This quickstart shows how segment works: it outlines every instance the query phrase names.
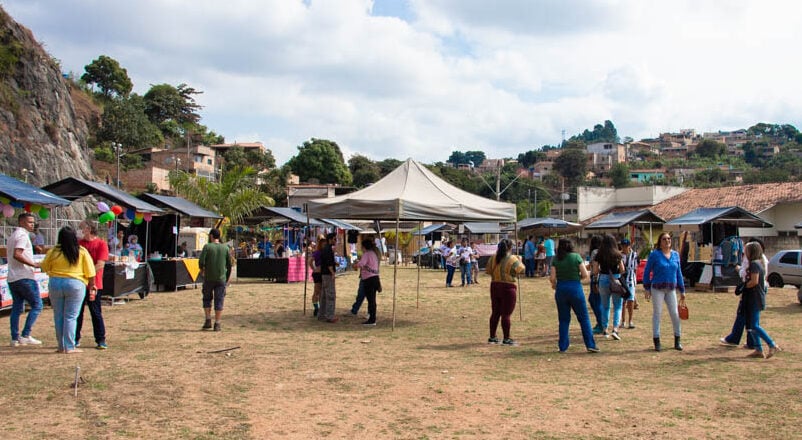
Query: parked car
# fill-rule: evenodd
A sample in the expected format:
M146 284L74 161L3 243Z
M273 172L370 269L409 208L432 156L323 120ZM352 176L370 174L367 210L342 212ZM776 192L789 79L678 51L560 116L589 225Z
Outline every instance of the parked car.
M794 285L798 287L802 286L802 250L784 250L776 253L769 261L767 273L767 281L771 287L782 287L786 284Z

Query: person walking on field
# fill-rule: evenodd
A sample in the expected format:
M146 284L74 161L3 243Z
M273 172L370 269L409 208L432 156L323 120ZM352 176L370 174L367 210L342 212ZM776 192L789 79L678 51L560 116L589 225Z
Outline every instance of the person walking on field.
M78 231L79 240L78 243L88 251L94 263L96 273L95 280L95 285L98 292L103 290L103 279L104 267L109 255L107 243L97 235L97 225L94 221L86 220L80 223ZM93 294L88 289L87 291L77 319L76 332L76 346L80 346L81 335L84 313L84 306L88 306L92 322L95 341L97 350L103 350L107 349L105 326L102 314L101 301L102 303L100 294Z
M21 213L18 218L18 227L7 240L7 248L9 253L8 264L8 276L7 281L13 302L10 317L11 347L22 345L41 345L41 341L34 338L31 334L33 326L41 312L43 307L38 284L34 277L34 268L40 268L39 263L33 261L33 246L29 234L34 231L35 217L29 213ZM24 309L24 305L26 301L30 304L31 309L27 317L21 335L19 331L19 321Z
M199 267L204 277L202 289L202 299L205 316L205 320L202 329L207 330L221 331L221 318L223 310L227 284L231 274L231 260L228 246L220 242L221 234L218 228L212 228L209 233L210 242L203 246L199 259ZM212 328L211 315L212 304L214 304L214 325Z
M508 239L504 239L499 242L496 255L487 262L486 273L491 276L490 292L491 302L491 314L489 322L490 333L488 343L493 344L498 344L497 329L500 319L503 333L502 345L514 346L518 344L511 337L511 316L515 308L517 297L517 279L519 274L525 271L525 267L518 256L511 254L512 242Z
M543 243L545 250L545 263L546 276L550 276L551 270L552 262L555 256L555 243L550 237L545 239Z
M321 266L322 288L320 300L320 310L318 314L318 320L325 321L331 323L336 323L339 319L336 315L336 289L335 280L337 263L335 259L334 248L337 242L337 233L330 233L326 235L327 243L322 251L321 258Z
M599 352L593 333L581 281L589 279L589 274L585 263L580 255L574 252L574 247L570 240L562 238L559 242L550 277L551 286L555 291L555 300L558 312L559 330L558 346L560 353L565 353L570 345L569 330L572 309L579 323L585 346L588 352L593 353Z
M665 302L671 319L674 333L674 350L683 350L681 343L681 324L678 312L677 291L679 291L681 300L685 301L685 292L684 279L681 271L679 254L671 248L671 237L667 232L663 232L659 236L655 249L649 255L643 276L643 284L645 291L645 299L652 299L653 314L652 318L654 347L655 351L661 351L660 332L660 323L663 303Z

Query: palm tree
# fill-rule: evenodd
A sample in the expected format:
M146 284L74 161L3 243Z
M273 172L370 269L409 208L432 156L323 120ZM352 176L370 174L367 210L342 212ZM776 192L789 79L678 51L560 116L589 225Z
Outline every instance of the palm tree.
M275 203L273 199L259 189L256 180L257 173L252 167L233 167L224 174L219 182L211 181L193 174L178 170L171 171L169 175L169 182L175 192L188 200L214 212L218 213L229 219L234 224L239 223L252 212L262 206L273 206Z

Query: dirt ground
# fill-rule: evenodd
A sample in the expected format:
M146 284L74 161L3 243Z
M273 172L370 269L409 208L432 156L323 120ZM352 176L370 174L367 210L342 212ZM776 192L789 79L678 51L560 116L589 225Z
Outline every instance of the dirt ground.
M240 439L385 438L389 439L698 438L798 438L802 406L799 381L802 308L793 289L772 289L761 323L784 350L771 360L748 359L746 349L721 347L717 342L730 328L738 300L730 293L689 293L690 320L683 322L684 352L651 350L651 304L641 298L634 329L621 330L623 341L598 339L601 354L586 353L576 321L571 326L572 346L565 355L557 352L557 316L552 293L545 279L524 279L511 330L520 347L488 346L489 287L485 275L478 286L445 288L444 271L421 270L419 296L417 269L402 267L398 270L395 330L392 326L393 273L385 266L377 327L362 327L366 305L356 318L347 313L356 293L357 277L354 272L338 277L338 324L321 323L303 312L304 285L241 280L230 286L221 333L201 331L200 288L161 293L104 308L110 349L101 352L91 348L91 322L87 316L84 354L56 355L51 309L46 307L32 334L45 342L41 348L0 346L0 362L3 366L1 439L119 439L123 438ZM72 386L77 366L83 379L76 398ZM670 322L664 311L662 335L671 336ZM8 329L8 311L0 315L0 328Z

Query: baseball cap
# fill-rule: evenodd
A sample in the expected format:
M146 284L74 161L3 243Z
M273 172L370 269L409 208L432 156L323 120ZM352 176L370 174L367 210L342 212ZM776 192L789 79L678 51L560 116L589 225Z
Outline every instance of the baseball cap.
M620 242L621 245L630 245L630 240L626 238L623 238Z

